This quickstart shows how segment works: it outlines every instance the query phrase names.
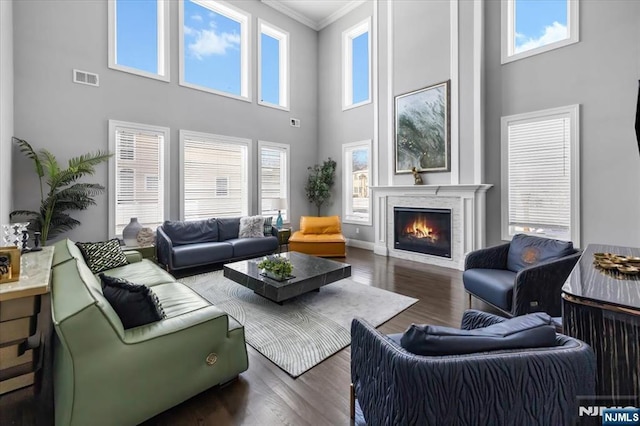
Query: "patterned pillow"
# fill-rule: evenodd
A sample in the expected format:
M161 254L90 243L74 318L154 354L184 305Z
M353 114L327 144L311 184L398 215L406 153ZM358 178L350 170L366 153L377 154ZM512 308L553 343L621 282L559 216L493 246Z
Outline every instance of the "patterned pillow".
M90 270L95 274L105 270L127 265L128 263L126 256L122 250L118 239L112 239L108 241L92 243L76 243L82 254Z
M145 285L138 285L121 278L113 277L101 273L100 276L103 294L114 310L122 322L124 329L127 329L144 325L164 319L166 315L157 296L150 288Z
M264 218L261 216L252 216L248 217L242 217L240 220L240 224L239 229L238 238L260 238L264 237Z
M264 236L272 236L272 223L273 217L265 217L264 220Z

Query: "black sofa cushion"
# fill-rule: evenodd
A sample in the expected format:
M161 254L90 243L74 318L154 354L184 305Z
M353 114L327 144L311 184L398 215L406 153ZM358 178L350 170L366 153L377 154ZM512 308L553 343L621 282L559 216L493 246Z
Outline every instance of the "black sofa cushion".
M179 268L198 265L219 263L223 262L233 257L233 247L227 242L210 242L208 243L201 243L184 245L173 248L173 264L175 268Z
M570 255L574 253L573 243L569 241L563 241L521 234L518 234L513 237L509 247L507 262L507 269L517 272L525 268L533 266L539 263L558 259Z
M122 322L124 329L136 327L162 320L166 317L158 298L152 290L145 285L138 285L130 282L122 278L112 277L101 273L100 276L103 294L114 310Z
M238 238L240 223L240 218L238 217L236 218L221 218L217 219L218 223L218 231L219 241L226 241L226 240Z
M401 346L408 351L418 355L436 356L475 353L496 350L549 347L555 346L556 338L555 329L551 317L544 313L535 313L517 317L483 328L468 330L463 330L447 327L412 324L403 335L401 339Z
M163 225L163 230L171 240L174 246L196 243L216 242L219 240L218 235L218 227L216 219L209 219L190 221L165 221Z
M120 245L119 239L113 239L102 242L77 242L76 245L80 250L87 265L94 274L110 269L126 265L129 263Z
M278 247L278 239L274 236L258 238L234 239L225 241L233 247L233 258L253 257L268 253L273 253Z
M511 311L513 296L513 290L517 273L508 270L494 269L470 269L463 272L463 280L465 289L470 293L485 301L490 303L506 311Z

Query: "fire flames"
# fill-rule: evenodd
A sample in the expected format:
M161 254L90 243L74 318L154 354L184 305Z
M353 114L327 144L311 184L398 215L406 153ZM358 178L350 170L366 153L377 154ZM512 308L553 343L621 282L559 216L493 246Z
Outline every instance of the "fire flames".
M407 225L404 230L404 235L414 238L421 239L427 239L434 243L438 240L439 235L436 229L430 225L424 217L418 217L408 224Z

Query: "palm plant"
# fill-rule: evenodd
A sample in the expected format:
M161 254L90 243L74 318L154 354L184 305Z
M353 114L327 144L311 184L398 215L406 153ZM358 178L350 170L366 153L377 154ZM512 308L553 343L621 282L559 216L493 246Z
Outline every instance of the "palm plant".
M21 152L28 158L32 159L39 179L41 200L39 211L25 210L16 210L10 213L11 218L17 216L22 217L30 222L29 229L41 233L41 239L44 244L50 239L79 225L79 221L70 216L67 212L75 210L85 210L96 203L93 197L104 192L105 188L99 184L76 182L86 175L93 175L95 171L95 166L107 160L113 154L103 151L83 155L69 159L67 168L62 169L54 155L46 149L42 149L36 152L27 141L15 137L11 139L19 145ZM48 191L45 195L44 182L48 187Z

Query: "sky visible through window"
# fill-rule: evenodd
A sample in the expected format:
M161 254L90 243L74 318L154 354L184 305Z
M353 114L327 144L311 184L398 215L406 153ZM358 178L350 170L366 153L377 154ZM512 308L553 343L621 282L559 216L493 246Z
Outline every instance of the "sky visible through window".
M158 75L158 58L157 39L158 35L157 16L157 2L153 0L116 0L116 26L117 30L116 41L117 45L116 60L117 64L137 69Z
M352 42L352 53L353 57L352 68L353 94L353 105L365 101L369 99L369 40L368 42L369 34L370 33L366 32L354 38Z
M527 51L535 48L569 38L567 24L567 0L515 0L515 53Z
M240 96L241 92L241 54L240 50L241 34L241 23L189 1L184 1L184 78L185 82Z
M262 74L261 79L261 100L275 105L280 105L279 93L280 94L279 58L280 52L280 41L266 34L261 33L261 70Z

